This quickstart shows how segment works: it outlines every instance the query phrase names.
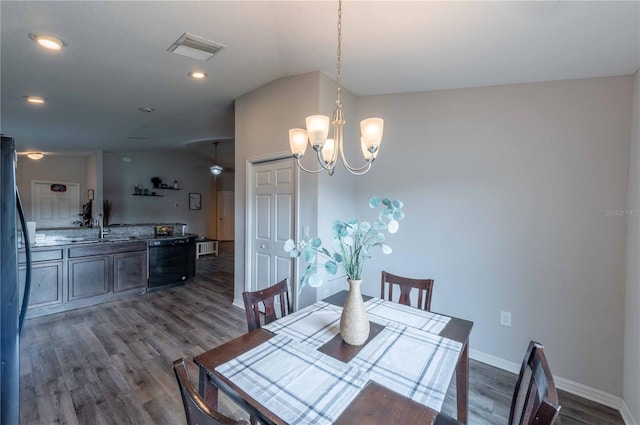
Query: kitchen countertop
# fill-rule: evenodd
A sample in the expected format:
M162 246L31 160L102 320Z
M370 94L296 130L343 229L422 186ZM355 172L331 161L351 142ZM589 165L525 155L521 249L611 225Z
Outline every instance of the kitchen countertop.
M187 233L183 235L161 236L149 235L127 236L117 236L111 237L107 236L103 239L95 238L52 238L30 244L32 249L53 247L72 246L91 244L99 244L121 242L119 243L128 242L144 241L146 242L158 239L166 240L193 237L198 238L196 234ZM24 250L24 245L20 245L18 248Z

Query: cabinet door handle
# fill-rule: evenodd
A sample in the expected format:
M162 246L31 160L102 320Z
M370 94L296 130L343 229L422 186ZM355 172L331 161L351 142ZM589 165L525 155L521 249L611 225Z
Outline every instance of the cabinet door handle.
M260 245L261 250L262 249L266 248L266 245Z

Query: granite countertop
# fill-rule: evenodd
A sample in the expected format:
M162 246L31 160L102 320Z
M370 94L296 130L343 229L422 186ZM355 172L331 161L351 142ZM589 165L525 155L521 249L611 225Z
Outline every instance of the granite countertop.
M185 238L190 237L196 237L199 235L188 233L183 235L161 236L156 236L152 234L148 235L128 236L106 236L102 239L96 238L67 238L63 237L57 238L48 238L43 241L39 241L31 244L31 248L43 248L52 247L73 246L96 243L133 242L137 242L142 241L147 242L151 240L160 239L164 240ZM24 249L24 245L20 244L19 249Z

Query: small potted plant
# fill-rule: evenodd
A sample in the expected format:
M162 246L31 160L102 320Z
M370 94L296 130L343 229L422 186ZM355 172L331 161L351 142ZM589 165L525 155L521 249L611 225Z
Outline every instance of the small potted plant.
M153 184L153 188L159 188L162 181L159 177L155 177L151 178L151 183Z

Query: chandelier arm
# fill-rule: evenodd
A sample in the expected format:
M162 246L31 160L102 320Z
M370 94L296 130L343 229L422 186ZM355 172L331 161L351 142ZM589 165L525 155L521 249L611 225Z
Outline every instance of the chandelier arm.
M337 158L333 158L333 156L331 162L325 162L323 156L322 158L321 150L316 152L319 165L325 170L330 171L334 169L337 162Z
M301 156L299 156L293 155L296 160L298 167L302 169L304 171L308 173L315 174L325 171L329 171L331 175L333 171L334 170L329 170L326 168L321 168L317 170L310 170L306 168L301 164L300 160Z
M375 158L372 156L368 159L366 163L361 167L356 168L351 166L346 159L342 145L340 148L340 154L344 167L351 173L356 175L360 175L364 174L369 171Z

